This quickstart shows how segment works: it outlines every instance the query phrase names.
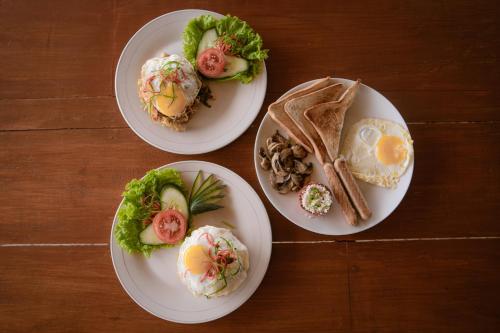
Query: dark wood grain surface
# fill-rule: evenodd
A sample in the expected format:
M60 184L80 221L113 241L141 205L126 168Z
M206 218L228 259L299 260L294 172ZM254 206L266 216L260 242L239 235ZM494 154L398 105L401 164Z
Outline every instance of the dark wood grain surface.
M496 332L500 330L500 257L500 63L500 7L493 1L280 1L1 1L0 10L0 201L0 331L5 332L161 332L308 332ZM125 183L152 168L187 158L155 149L137 137L121 118L114 97L114 70L122 48L135 31L150 20L164 13L185 8L201 8L236 15L248 21L262 36L271 56L267 61L268 91L261 112L250 128L237 140L216 152L188 157L220 164L240 173L261 196L271 220L274 244L271 262L264 281L250 300L225 318L191 327L161 320L143 311L123 291L113 271L108 246L111 223ZM359 234L340 237L321 236L299 228L280 215L266 199L256 179L252 151L257 128L269 104L294 85L326 75L361 79L391 100L406 120L415 143L415 170L409 191L397 210L378 226Z

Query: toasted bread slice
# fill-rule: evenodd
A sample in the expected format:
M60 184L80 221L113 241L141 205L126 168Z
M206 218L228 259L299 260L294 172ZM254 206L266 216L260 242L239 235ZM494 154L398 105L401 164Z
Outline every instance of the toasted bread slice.
M349 88L345 90L343 94L340 96L339 100L345 103L346 107L349 108L352 104L352 103L361 84L361 79L357 79Z
M360 84L360 79L347 89L338 101L324 103L313 106L306 110L304 113L305 118L311 123L316 130L326 148L329 157L331 161L335 161L338 155L340 143L341 133L346 112L351 105L353 101Z
M339 177L335 171L334 167L330 162L323 164L323 168L328 180L329 184L334 195L341 208L345 218L347 222L351 225L358 225L358 217L356 212L352 205Z
M366 199L363 194L352 174L349 168L345 159L342 157L335 160L334 167L350 199L353 206L356 210L361 218L361 219L366 220L372 216L372 212L367 203Z
M307 138L312 146L317 159L322 164L328 161L327 151L320 137L313 126L304 116L304 111L313 106L318 104L336 100L341 96L344 91L342 83L337 83L326 87L305 95L291 99L285 105L285 111L295 124Z
M285 111L284 106L288 101L294 98L299 97L333 84L333 80L329 77L321 79L307 87L286 96L271 104L268 108L268 112L272 119L280 125L294 141L303 146L308 152L312 153L313 150L312 146L307 138L291 119Z

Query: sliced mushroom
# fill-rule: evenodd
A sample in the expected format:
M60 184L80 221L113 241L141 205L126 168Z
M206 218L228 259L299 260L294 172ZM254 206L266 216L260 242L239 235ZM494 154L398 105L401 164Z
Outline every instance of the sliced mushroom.
M262 146L259 151L259 163L262 168L267 171L268 170L271 168L271 164L269 159L267 156L265 149Z
M287 148L285 144L281 143L273 142L268 147L268 151L269 149L270 154L273 154L277 152L280 152L286 148Z
M302 187L304 180L305 177L302 175L293 173L292 175L291 173L291 179L295 186L296 185Z
M279 185L278 186L278 192L282 194L286 194L286 193L290 192L293 186L293 183L290 178L288 181Z
M291 180L293 184L292 189L292 191L296 191L300 190L303 186L305 178L303 175L297 174L293 173L295 174L291 174Z
M278 130L275 130L277 131L273 134L272 139L275 142L286 144L288 144L289 140L288 140L280 134Z
M294 160L292 151L290 148L286 148L280 152L280 161L285 171L290 172L294 171L293 170L294 164Z
M271 164L270 160L266 157L260 157L260 165L262 169L266 170L266 171L271 169Z
M276 175L276 183L280 184L285 183L287 183L291 178L291 174L288 174L284 176L282 175Z
M272 187L280 193L284 194L293 191L299 191L302 187L308 177L312 172L312 163L306 163L302 161L307 155L306 149L286 138L276 131L272 136L266 139L265 146L260 149L259 154L259 162L261 167L265 170L270 170L270 182Z
M313 170L313 165L311 162L306 164L307 168L306 173L304 174L308 175L311 175Z
M291 147L293 154L293 156L296 158L301 159L306 157L307 156L307 152L301 145L295 144Z
M308 175L312 173L312 163L307 164L302 162L299 160L295 160L294 163L294 168L295 172L299 174Z
M268 151L270 145L274 143L272 138L270 137L266 139L266 143L265 146Z
M288 159L291 158L293 158L293 154L292 149L288 148L284 148L280 153L280 160L283 162Z
M267 147L267 144L265 147L261 147L261 149L263 149L265 156L270 160L272 158L272 154L269 151Z
M285 171L290 172L290 173L294 171L294 160L293 158L289 158L284 161L282 161L282 165L283 165Z
M280 161L279 156L280 155L279 153L275 153L272 158L271 161L271 166L274 172L277 176L284 176L288 175L288 172L285 171Z
M274 172L270 172L269 176L269 180L271 185L273 189L277 190L278 189L278 185L276 181L276 176Z

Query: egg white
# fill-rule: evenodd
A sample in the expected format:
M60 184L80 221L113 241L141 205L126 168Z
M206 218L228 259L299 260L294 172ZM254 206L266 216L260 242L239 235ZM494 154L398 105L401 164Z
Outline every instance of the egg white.
M194 295L198 296L203 295L209 297L216 297L226 295L238 289L247 276L247 271L249 267L249 256L247 248L234 236L230 230L223 228L219 228L207 225L199 228L193 231L190 236L186 238L180 248L177 264L177 269L180 279ZM201 282L203 274L192 274L185 265L184 258L187 250L194 245L203 245L207 250L210 246L206 237L203 236L204 232L210 234L215 241L219 240L223 238L231 242L237 253L238 258L242 265L242 267L235 276L226 276L227 286L223 289L217 292L223 285L223 281L215 279L206 279Z
M153 89L159 93L160 89L161 80L158 73L163 66L170 62L178 62L181 69L186 75L182 80L180 86L183 91L187 101L187 107L193 104L197 96L202 84L193 67L184 57L174 54L164 57L157 57L147 60L142 67L140 79L143 83L151 77L154 77L151 83ZM142 101L146 103L149 101Z
M370 118L365 118L357 122L350 128L342 146L341 153L347 161L351 171L356 178L376 185L390 188L394 188L398 183L400 178L406 171L413 156L413 142L409 132L399 124L386 120ZM400 163L387 165L380 162L376 156L376 150L377 144L382 136L395 136L401 139L403 146L407 153L405 157Z

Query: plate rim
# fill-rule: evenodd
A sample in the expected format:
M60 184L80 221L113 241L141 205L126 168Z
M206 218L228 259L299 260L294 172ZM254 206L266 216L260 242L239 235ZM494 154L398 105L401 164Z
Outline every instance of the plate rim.
M395 206L384 218L372 225L365 227L361 227L353 232L339 233L322 233L302 225L290 218L283 208L282 210L276 206L268 193L262 184L258 172L258 168L260 168L257 158L258 151L261 147L258 147L258 139L260 136L264 122L270 117L267 111L259 125L255 138L253 156L254 154L254 170L260 186L266 197L273 207L275 209L290 222L303 229L314 233L329 236L344 236L357 234L372 228L380 224L388 218L399 206L406 195L411 185L413 178L413 173L415 166L415 151L413 154L411 161L411 167L405 172L409 174L410 179L407 187ZM298 84L288 90L275 100L278 100L302 88L321 80L321 77ZM402 115L392 102L381 93L375 89L361 82L361 85L370 89L389 103L402 119L404 128L409 131L407 124ZM343 80L354 84L354 80L338 77L332 77L333 80Z
M217 17L225 16L224 15L213 11L202 9L184 9L180 10L172 11L159 16L147 22L132 35L123 48L116 64L114 78L113 82L114 86L115 98L119 110L128 127L140 138L145 142L154 147L163 151L184 155L193 155L207 153L220 149L230 144L244 134L253 123L259 114L265 99L267 91L267 69L265 61L262 61L262 66L261 71L258 75L264 75L263 88L264 92L259 100L256 101L256 105L260 105L256 109L255 114L249 122L236 131L234 137L229 137L218 145L213 146L208 149L196 149L187 152L180 149L165 148L149 140L141 133L133 127L127 118L119 99L118 84L118 72L123 62L124 57L129 48L131 43L141 31L151 24L166 17L187 12L196 12L200 15L211 14Z
M114 235L114 229L118 216L118 212L124 201L123 197L116 209L110 231L110 242L109 244L110 254L115 275L123 289L130 298L142 309L152 315L163 320L183 324L198 324L213 321L221 318L233 312L239 308L251 298L260 286L268 270L272 254L272 243L273 245L272 231L270 219L264 204L254 188L242 177L230 169L218 164L210 162L198 160L186 160L184 161L179 161L166 164L150 170L160 170L164 168L172 168L179 164L188 163L198 163L211 165L212 167L221 168L228 172L247 185L250 191L258 200L266 218L267 223L264 223L267 227L264 233L269 232L270 243L269 244L269 255L264 260L265 268L261 277L257 276L257 282L255 286L251 291L247 297L242 298L241 302L235 307L229 310L216 315L207 320L186 321L173 319L158 313L156 313L139 302L129 291L120 277L115 260L115 256L119 255L113 251L113 246L116 242ZM117 244L122 254L125 251ZM144 178L144 176L139 179Z

